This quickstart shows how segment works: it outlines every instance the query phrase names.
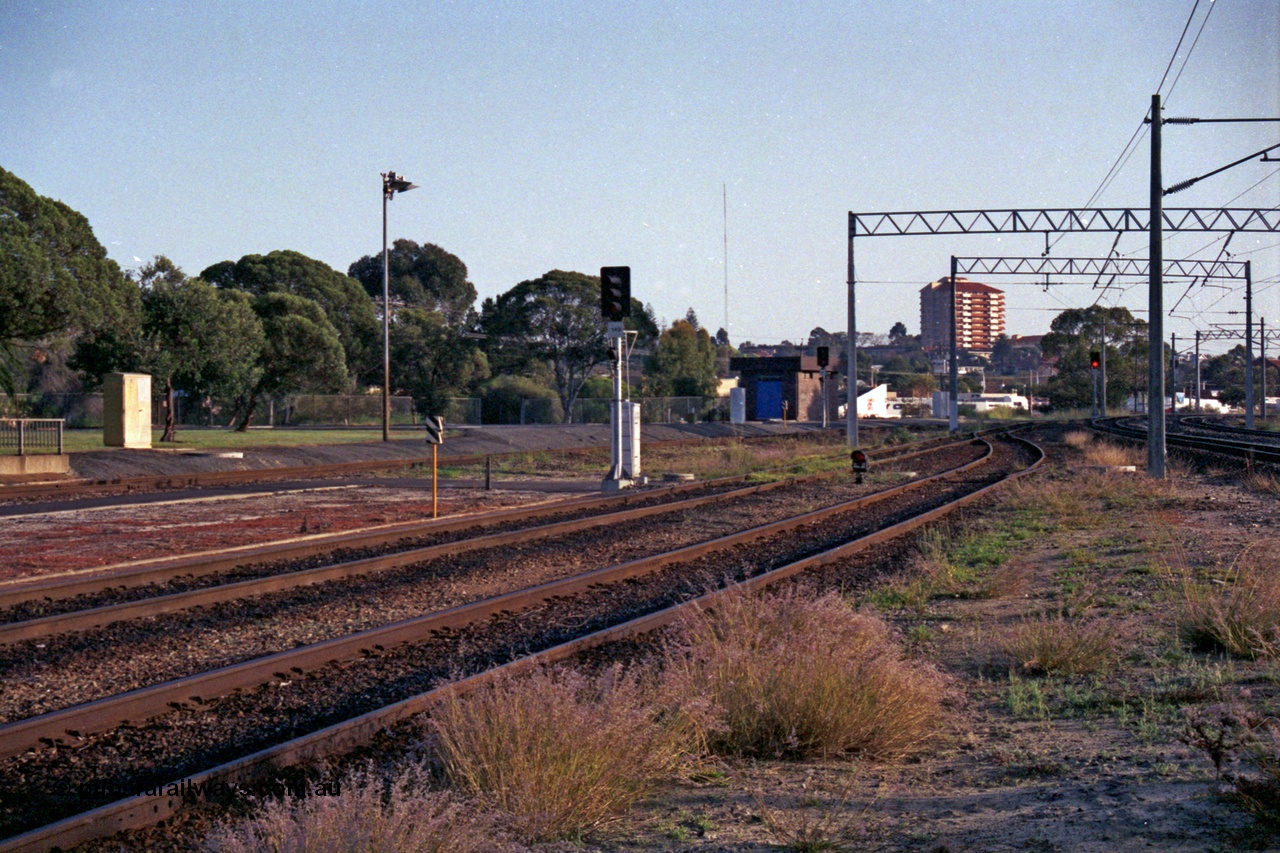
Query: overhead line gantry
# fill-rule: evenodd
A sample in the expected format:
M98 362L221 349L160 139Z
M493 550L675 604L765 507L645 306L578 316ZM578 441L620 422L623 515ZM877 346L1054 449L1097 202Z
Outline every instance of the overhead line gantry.
M846 429L851 447L858 445L858 424L856 405L856 309L855 239L861 237L937 236L979 234L1019 234L1147 232L1150 236L1150 258L1146 261L1149 278L1149 331L1151 352L1163 351L1163 262L1161 241L1163 232L1280 232L1280 208L1162 208L1157 139L1153 144L1152 204L1147 208L1044 208L848 213L847 310L849 331L847 356L851 377ZM1164 476L1164 407L1149 406L1148 474ZM1148 379L1148 400L1163 400L1164 367L1162 359L1152 359ZM953 357L950 369L951 430L958 430L958 365ZM952 351L956 348L955 305L955 281L952 275ZM1153 127L1153 136L1158 137L1158 124Z

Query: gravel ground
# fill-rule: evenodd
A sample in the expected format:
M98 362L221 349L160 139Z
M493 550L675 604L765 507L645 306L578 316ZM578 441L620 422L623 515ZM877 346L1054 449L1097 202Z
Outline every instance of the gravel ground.
M1214 676L1205 700L1190 693L1179 704L1233 700L1276 713L1275 663L1242 661L1179 647L1165 581L1151 566L1227 567L1248 547L1268 547L1280 538L1280 491L1243 483L1237 471L1212 469L1195 471L1174 463L1169 491L1134 497L1121 489L1114 499L1085 505L1094 518L1049 515L1034 536L1009 543L1008 571L1024 583L996 598L936 597L922 610L889 613L910 656L937 663L955 678L948 727L934 748L905 762L712 760L695 776L679 776L637 806L623 823L569 843L539 845L538 853L764 853L784 848L785 832L807 832L813 849L947 853L954 851L1211 851L1280 849L1280 838L1227 797L1206 756L1177 741L1177 713L1166 719L1160 699L1192 677ZM1093 560L1091 577L1099 596L1089 617L1114 620L1124 659L1112 671L1081 678L1022 679L1045 692L1045 713L1023 716L1008 707L1014 673L991 665L989 647L1012 622L1059 604L1066 569L1082 560ZM914 560L911 544L900 540L809 575L814 582L858 595ZM93 851L191 851L221 808L187 809L174 823L92 845ZM946 538L980 533L1022 512L1026 492L1018 491L961 511L938 527ZM1099 478L1070 446L1050 442L1051 469L1033 480L1068 496L1081 482ZM352 760L393 758L416 734L404 727Z
M133 689L497 595L509 591L656 554L797 514L797 507L811 509L870 493L876 486L839 482L788 486L720 504L673 512L543 540L436 559L419 565L186 611L119 623L100 629L18 643L0 650L0 677L7 686L0 703L0 721L16 720ZM935 471L949 468L980 455L977 447L964 447L937 455Z
M258 690L226 697L202 708L168 715L145 725L90 738L71 748L40 750L5 764L2 774L7 825L42 819L70 807L70 800L53 796L50 787L74 778L80 794L98 785L134 785L176 776L224 758L422 690L441 679L493 665L529 649L543 647L702 592L729 577L741 577L869 531L867 518L873 517L872 530L897 519L866 511L794 532L765 545L738 548L690 566L674 568L582 596L549 602L546 606L409 647L341 664L333 671L275 682ZM504 560L507 587L529 584L526 559ZM708 521L697 517L667 527L675 539L706 528ZM182 653L180 642L159 650L152 667ZM358 606L373 606L379 597L365 591L351 599ZM830 488L820 494L799 495L804 499L832 500ZM751 524L762 522L760 506L748 515ZM31 802L41 803L49 810L32 811ZM984 473L969 479L988 482L991 475Z

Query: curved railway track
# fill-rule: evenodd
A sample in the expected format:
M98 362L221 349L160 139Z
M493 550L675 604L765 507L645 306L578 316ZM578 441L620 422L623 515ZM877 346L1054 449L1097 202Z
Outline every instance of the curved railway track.
M1201 424L1186 424L1184 418L1170 418L1167 423L1165 443L1167 447L1195 453L1206 453L1242 459L1251 464L1280 465L1280 435L1263 431L1225 428L1221 430L1207 429ZM1147 434L1146 418L1131 417L1096 418L1092 423L1096 428L1114 435L1145 442Z
M948 470L879 493L859 495L719 536L523 587L411 618L167 681L0 726L0 822L6 835L174 778L189 778L195 784L243 782L270 767L351 748L392 723L429 706L440 689L458 689L500 666L524 666L541 657L561 658L587 646L650 629L708 590L741 583L762 584L820 565L906 532L1038 464L1041 454L1007 438L985 443L981 457L957 460L955 447L934 451L948 457ZM161 819L181 805L182 797L131 796L0 843L0 851L50 849ZM758 519L763 498L775 499L792 490L791 503L815 501L810 484L786 485L696 498L700 528L715 497L727 502L757 501L746 512ZM661 518L662 506L649 506L634 520L595 525L629 540L636 537L626 526ZM525 545L542 549L551 533ZM446 687L460 674L470 679Z
M1181 415L1176 419L1180 428L1195 431L1206 431L1213 436L1225 434L1235 437L1246 437L1252 439L1257 439L1259 443L1280 444L1280 432L1261 429L1248 429L1234 416Z

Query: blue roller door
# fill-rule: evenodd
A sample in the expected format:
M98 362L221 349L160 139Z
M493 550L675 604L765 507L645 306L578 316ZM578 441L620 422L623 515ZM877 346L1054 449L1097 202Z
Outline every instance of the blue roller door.
M774 419L781 419L783 415L783 396L781 380L758 380L756 384L755 416L757 420Z

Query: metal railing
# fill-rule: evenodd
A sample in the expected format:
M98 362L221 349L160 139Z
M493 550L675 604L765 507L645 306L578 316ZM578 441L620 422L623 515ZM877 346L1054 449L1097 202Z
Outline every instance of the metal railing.
M0 453L15 453L20 456L36 453L63 453L63 431L64 421L60 419L30 419L0 418Z

